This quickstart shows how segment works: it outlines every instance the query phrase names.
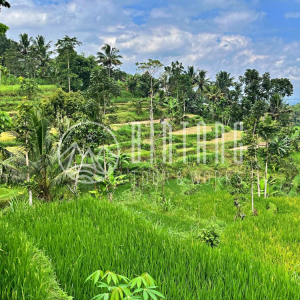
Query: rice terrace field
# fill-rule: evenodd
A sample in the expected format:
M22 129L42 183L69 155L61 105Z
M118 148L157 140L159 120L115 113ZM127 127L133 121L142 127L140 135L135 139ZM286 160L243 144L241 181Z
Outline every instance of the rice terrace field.
M148 1L85 1L84 5L79 1L0 1L0 48L0 300L203 300L300 300L300 79L299 45L295 29L299 17L295 5L274 1L205 1L168 2Z

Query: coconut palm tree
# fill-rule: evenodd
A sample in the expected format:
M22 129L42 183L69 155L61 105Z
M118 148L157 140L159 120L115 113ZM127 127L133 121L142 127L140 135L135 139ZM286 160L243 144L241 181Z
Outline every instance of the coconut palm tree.
M44 36L38 35L33 42L33 48L36 53L37 56L40 61L40 65L41 67L45 67L50 59L50 55L54 52L48 50L51 48L51 41L47 43L46 44L45 38Z
M23 56L24 60L24 70L25 74L27 73L28 76L29 70L32 65L29 61L30 58L29 55L32 49L32 38L26 33L23 34L20 34L19 38L20 37L18 45L19 50Z
M233 86L233 83L234 77L231 77L231 74L226 71L220 71L216 76L216 86L220 89L223 94L227 94L229 92L229 88Z
M10 8L11 7L9 2L5 0L0 0L0 12L1 10L2 5L3 7Z
M290 107L289 106L279 94L274 94L270 99L270 101L269 112L274 120L282 121L285 117L289 118L289 114L291 111Z
M20 38L19 43L20 52L25 55L27 55L30 50L32 41L32 38L26 33L22 34L20 34Z
M207 71L203 70L199 70L195 78L195 85L201 93L202 92L203 92L206 87L210 84L210 78L208 78L206 77Z
M223 94L219 88L215 85L210 85L205 88L205 95L207 99L211 101L215 104L223 95Z
M219 88L215 85L210 85L205 88L204 93L206 99L211 102L212 109L213 113L213 118L217 117L216 116L216 112L218 104L218 103L223 95L223 94Z
M104 52L99 52L97 53L98 63L108 68L109 77L110 77L111 71L114 66L118 66L122 64L123 63L119 60L123 57L117 53L119 53L119 51L117 48L113 47L110 46L112 45L106 44L100 49Z
M191 79L192 84L195 84L196 80L197 72L196 74L194 66L189 66L187 67L187 71L186 73Z
M16 151L12 153L11 157L1 163L6 169L14 171L14 173L19 174L19 180L25 180L24 175L26 178L26 183L28 187L29 195L29 204L32 205L32 189L36 186L37 196L47 201L52 200L53 192L56 187L65 183L69 183L75 171L71 169L69 169L62 171L59 164L57 148L58 144L54 142L53 136L50 132L49 122L37 111L30 108L26 113L26 120L29 124L24 127L30 128L30 135L25 136L25 149L23 146L22 151ZM20 134L26 134L24 130L20 130Z

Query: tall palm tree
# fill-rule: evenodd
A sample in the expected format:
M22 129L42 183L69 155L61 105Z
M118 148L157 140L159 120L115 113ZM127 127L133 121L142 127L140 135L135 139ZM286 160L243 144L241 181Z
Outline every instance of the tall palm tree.
M40 61L40 65L41 67L45 67L50 59L50 55L52 54L52 51L49 51L50 47L51 49L51 41L47 43L46 44L45 38L44 36L38 35L33 42L33 48Z
M205 96L207 100L212 101L215 105L219 99L223 96L223 94L219 88L215 85L210 85L205 88Z
M31 48L31 46L32 38L26 33L22 34L20 34L20 38L19 43L20 52L25 55L27 55Z
M229 88L233 86L233 83L234 77L231 77L231 74L226 71L220 71L216 76L216 86L220 89L223 94L227 94L229 92Z
M223 94L219 88L215 85L209 85L205 88L204 92L204 96L205 94L206 99L212 103L213 117L214 119L216 115L216 111L217 109L218 103L221 97L223 97Z
M112 45L106 44L100 49L104 52L98 52L97 55L98 60L97 62L108 68L109 78L113 67L114 66L118 66L122 64L123 63L119 60L123 57L117 53L119 53L119 51L117 48L113 47L110 46Z
M32 47L32 38L26 33L22 34L21 33L19 37L20 37L18 45L19 50L23 56L24 58L24 62L23 69L25 75L26 73L28 77L32 65L33 64L29 62L30 58L29 54L31 53Z
M2 5L3 7L10 8L11 7L9 2L8 2L5 0L0 0L0 12L1 10Z
M273 119L275 120L279 120L283 119L288 116L291 111L291 110L289 106L279 94L275 94L270 98L270 102L269 111L272 116Z
M203 92L206 86L207 87L210 83L210 78L208 78L206 77L207 71L203 70L199 70L195 78L195 84L200 92Z
M196 83L195 82L195 81L197 74L196 74L194 66L189 66L188 65L186 74L191 78L192 84Z

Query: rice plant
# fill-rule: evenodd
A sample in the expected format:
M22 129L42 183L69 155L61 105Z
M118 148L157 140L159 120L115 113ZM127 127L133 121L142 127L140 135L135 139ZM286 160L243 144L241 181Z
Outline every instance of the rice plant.
M97 289L84 283L86 278L96 269L116 271L130 278L147 271L157 280L159 290L169 299L299 299L300 291L300 286L282 266L274 266L250 255L250 249L235 246L235 242L221 241L222 247L218 248L211 248L196 239L188 238L183 239L167 233L164 229L155 228L151 223L125 209L118 203L109 203L91 198L87 198L72 202L54 203L38 205L29 210L20 209L5 216L5 220L10 224L10 228L26 233L38 248L43 250L51 260L62 288L75 299L89 300L97 293ZM18 241L10 240L10 247L18 247ZM11 265L9 272L15 273ZM255 233L251 236L255 242ZM246 223L239 222L240 226Z

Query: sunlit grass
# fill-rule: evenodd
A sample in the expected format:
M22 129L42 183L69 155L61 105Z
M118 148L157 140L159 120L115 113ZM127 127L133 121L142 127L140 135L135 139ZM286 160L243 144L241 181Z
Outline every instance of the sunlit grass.
M60 282L65 290L76 299L88 300L96 293L92 286L84 283L86 277L96 269L108 269L130 277L145 271L158 280L160 290L170 299L299 299L300 287L292 278L292 274L287 272L282 264L271 265L268 260L262 260L262 253L266 253L263 232L270 230L274 232L279 229L278 222L272 221L273 216L269 217L262 215L261 219L249 217L243 222L237 222L233 226L233 210L231 199L221 193L210 197L211 191L207 190L201 199L198 194L188 200L178 194L173 203L180 210L181 202L186 214L174 212L166 215L166 227L154 222L145 205L144 213L139 215L120 203L110 203L89 198L75 201L37 205L31 209L20 209L6 216L5 220L11 227L25 232L39 248L44 250L51 260ZM183 236L172 233L172 219L179 230L188 231L188 221L193 225L194 220L207 220L214 215L227 223L223 239L219 248L213 249L188 235ZM292 242L294 234L289 234L286 242ZM289 218L290 223L283 232L287 232L293 226ZM200 207L200 214L195 210ZM243 243L240 247L236 241ZM253 243L249 243L249 239L253 239ZM127 201L133 201L132 196ZM149 221L144 219L149 215ZM213 203L208 202L215 198ZM185 220L186 215L191 216Z

